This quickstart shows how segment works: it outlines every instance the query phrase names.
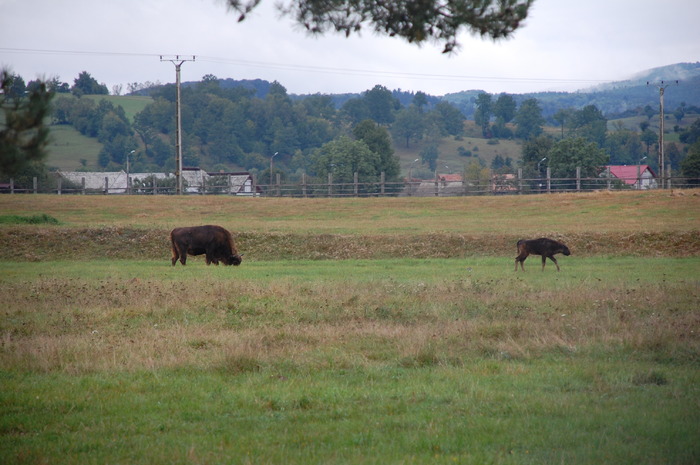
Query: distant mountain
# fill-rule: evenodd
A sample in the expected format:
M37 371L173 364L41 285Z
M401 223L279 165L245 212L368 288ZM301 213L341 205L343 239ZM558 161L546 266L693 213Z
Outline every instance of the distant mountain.
M700 107L700 63L679 63L637 73L627 80L608 83L575 92L545 92L512 95L518 103L530 98L536 98L541 105L544 117L549 118L560 109L567 108L580 109L588 105L595 105L608 117L623 115L648 105L656 109L659 104L659 94L658 87L662 83L668 86L664 94L665 107L671 112L683 103L689 106ZM442 98L455 105L469 118L473 117L475 98L484 91L470 90L446 95Z
M700 75L700 62L694 63L681 63L655 68L640 72L632 76L627 80L619 81L597 85L589 89L584 89L585 92L601 92L611 90L622 87L641 86L652 85L657 85L663 82L672 86L676 81L683 82L690 82L696 80Z

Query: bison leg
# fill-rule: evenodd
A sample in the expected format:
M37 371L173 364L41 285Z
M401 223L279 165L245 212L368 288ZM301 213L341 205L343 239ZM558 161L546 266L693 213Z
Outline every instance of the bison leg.
M186 264L187 252L187 247L185 246L183 246L179 248L180 261L183 266L187 265Z
M560 266L559 268L558 263L555 257L553 256L548 257L554 262L558 272L559 270L560 272Z
M179 253L178 253L177 249L174 244L173 244L171 248L172 256L171 260L172 264L174 267L179 257Z
M543 255L542 256L542 271L544 271L547 256Z
M523 264L528 255L530 255L524 252L518 255L515 260L515 271L517 272L518 267L518 263L520 263L521 268L524 273L524 268Z

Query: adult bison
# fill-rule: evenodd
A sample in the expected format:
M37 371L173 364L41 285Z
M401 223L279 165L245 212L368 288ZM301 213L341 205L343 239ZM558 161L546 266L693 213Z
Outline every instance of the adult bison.
M225 265L240 265L242 259L235 246L231 233L222 227L213 225L185 227L173 229L170 234L172 253L172 263L174 267L178 259L185 266L187 255L198 255L205 254L207 266L213 263L217 265L221 262Z
M568 247L562 243L548 238L540 238L531 240L518 240L517 245L518 255L515 260L515 272L518 268L518 263L520 263L521 269L524 271L523 263L530 254L539 255L542 257L542 271L544 270L546 258L550 258L555 264L558 272L560 269L554 255L560 253L566 256L570 256L570 251Z

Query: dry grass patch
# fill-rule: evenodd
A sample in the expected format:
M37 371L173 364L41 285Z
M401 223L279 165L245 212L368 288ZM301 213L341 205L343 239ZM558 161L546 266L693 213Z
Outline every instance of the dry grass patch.
M370 278L388 265L336 262L332 266L344 268L336 275L329 275L319 263L316 278L246 279L221 279L225 274L188 280L99 278L95 280L51 277L28 283L21 280L2 283L3 291L14 298L0 326L3 341L0 361L5 368L20 367L43 371L81 372L193 367L247 372L282 365L325 368L332 366L367 367L378 365L419 366L447 364L461 366L476 357L526 360L552 354L574 354L595 350L634 350L655 356L696 360L700 349L697 283L669 276L668 282L650 282L643 272L643 281L607 276L604 267L599 270L603 279L582 280L569 273L509 274L505 277L475 276L423 279ZM417 275L432 273L429 265Z

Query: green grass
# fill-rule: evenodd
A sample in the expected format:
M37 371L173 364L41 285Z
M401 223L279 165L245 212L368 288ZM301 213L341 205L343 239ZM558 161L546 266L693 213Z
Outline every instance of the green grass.
M681 369L662 368L671 383L664 385L633 383L636 371L649 369L645 363L616 361L591 367L586 359L565 357L528 363L475 360L466 367L362 368L292 371L279 369L240 373L189 370L71 376L3 375L2 403L16 406L3 415L4 430L1 457L5 463L233 463L508 463L512 464L571 463L695 463L698 459L696 409L689 410L677 398L697 396L696 377Z
M697 423L700 379L697 304L699 258L561 257L561 273L528 260L525 273L515 273L510 255L461 259L305 260L244 262L240 267L208 267L194 258L186 268L154 260L0 262L0 292L13 297L0 320L0 462L5 463L503 463L507 464L696 463L700 457Z
M81 159L86 161L85 168L93 170L98 170L98 166L97 162L99 153L102 148L102 144L95 138L88 137L81 134L71 126L65 125L53 125L50 129L50 142L47 148L48 156L46 160L47 166L66 171L76 170L82 168Z
M700 368L700 252L697 192L661 192L448 199L243 199L224 197L169 197L0 195L0 215L27 217L45 214L61 221L59 225L0 224L3 252L0 273L0 463L151 463L302 463L687 464L699 462ZM233 230L245 259L240 267L206 266L201 257L190 257L187 267L170 265L167 231L172 226L217 222ZM550 262L542 273L538 256L525 261L526 272L514 272L515 237L546 234L565 239L574 254L559 258L561 273Z
M94 100L98 105L101 100L106 100L112 103L115 107L120 106L123 108L128 119L133 123L134 116L143 110L147 105L153 101L152 97L144 96L126 96L104 95L86 95L85 97Z
M46 214L40 214L38 215L25 216L13 215L0 215L0 224L32 224L36 225L43 224L51 224L55 225L60 223L56 218Z

